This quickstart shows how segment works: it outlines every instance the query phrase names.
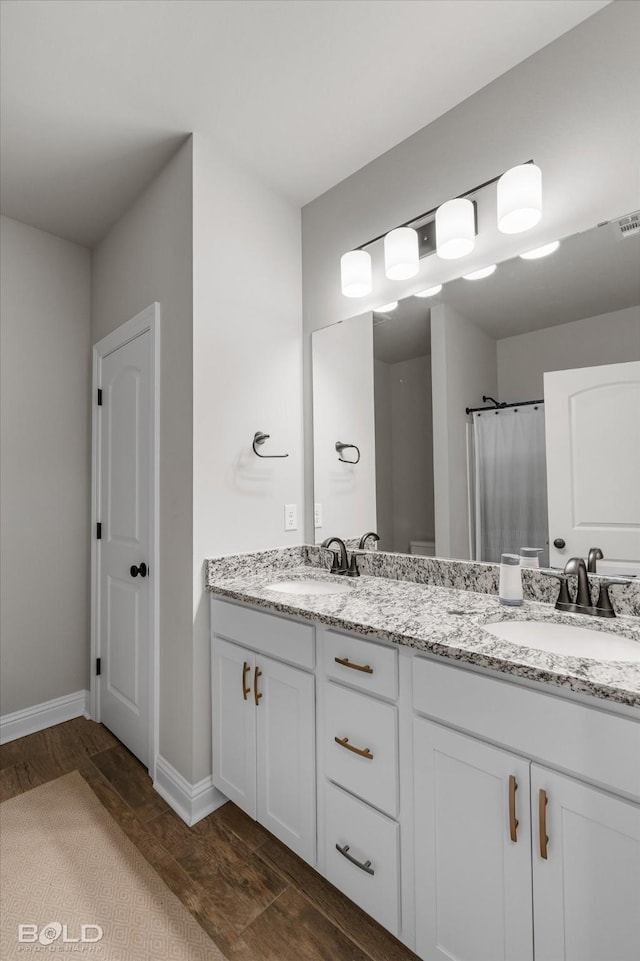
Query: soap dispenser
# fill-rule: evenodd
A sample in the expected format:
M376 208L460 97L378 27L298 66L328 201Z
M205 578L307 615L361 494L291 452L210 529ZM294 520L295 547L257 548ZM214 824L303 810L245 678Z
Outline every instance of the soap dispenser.
M517 555L504 552L501 556L499 590L499 600L501 604L509 606L521 606L523 602L522 577L521 578L520 557Z
M538 548L522 547L520 551L520 567L535 568L539 568L539 555L543 553L543 548Z

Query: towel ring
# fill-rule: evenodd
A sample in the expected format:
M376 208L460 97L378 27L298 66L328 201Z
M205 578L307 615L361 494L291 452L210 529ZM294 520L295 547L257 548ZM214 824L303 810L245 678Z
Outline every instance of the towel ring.
M339 461L350 464L357 464L360 460L360 451L358 447L354 444L349 444L338 441L335 445L336 451L340 454L346 449L350 448L355 450L357 453L357 460L349 460L339 456Z
M266 440L270 438L270 435L261 431L257 431L254 435L252 446L253 451L258 457L266 459L273 458L285 458L289 456L289 453L274 455L268 455L262 454L256 449L256 445L262 445Z

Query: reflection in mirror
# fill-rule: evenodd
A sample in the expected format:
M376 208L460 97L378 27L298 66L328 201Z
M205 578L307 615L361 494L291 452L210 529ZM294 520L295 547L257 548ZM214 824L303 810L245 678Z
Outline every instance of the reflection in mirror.
M590 547L600 547L604 554L597 571L640 574L640 231L623 232L617 220L566 239L545 258L506 260L486 279L451 281L430 298L406 297L394 311L367 313L313 334L314 468L317 541L331 534L356 539L366 530L377 529L381 536L380 549L497 562L501 552L540 548L540 564L561 567L574 555L586 556ZM337 463L336 440L359 445L362 457L357 466Z

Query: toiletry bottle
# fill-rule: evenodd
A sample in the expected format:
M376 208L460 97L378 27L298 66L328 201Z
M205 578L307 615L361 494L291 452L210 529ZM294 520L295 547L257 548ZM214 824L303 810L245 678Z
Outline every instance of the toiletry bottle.
M520 551L520 567L539 568L539 556L544 550L540 548L535 548L523 547Z
M501 604L511 606L519 606L523 604L523 597L522 582L519 556L514 554L504 553L501 556L499 590L499 599Z

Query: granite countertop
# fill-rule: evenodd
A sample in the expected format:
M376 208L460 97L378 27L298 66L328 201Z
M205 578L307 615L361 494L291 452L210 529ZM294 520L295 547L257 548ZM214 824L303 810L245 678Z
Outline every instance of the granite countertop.
M640 663L595 660L546 652L503 641L483 630L482 625L492 621L529 620L570 624L630 638L640 643L640 617L619 617L612 620L557 612L551 604L529 601L517 608L502 607L495 595L369 576L346 579L305 563L281 562L276 551L254 556L260 560L252 565L250 554L218 559L206 563L206 588L214 594L255 605L266 610L302 618L410 647L415 650L521 677L634 707L640 707ZM268 589L267 585L279 580L310 578L349 584L348 593L322 595L310 594L288 594Z

